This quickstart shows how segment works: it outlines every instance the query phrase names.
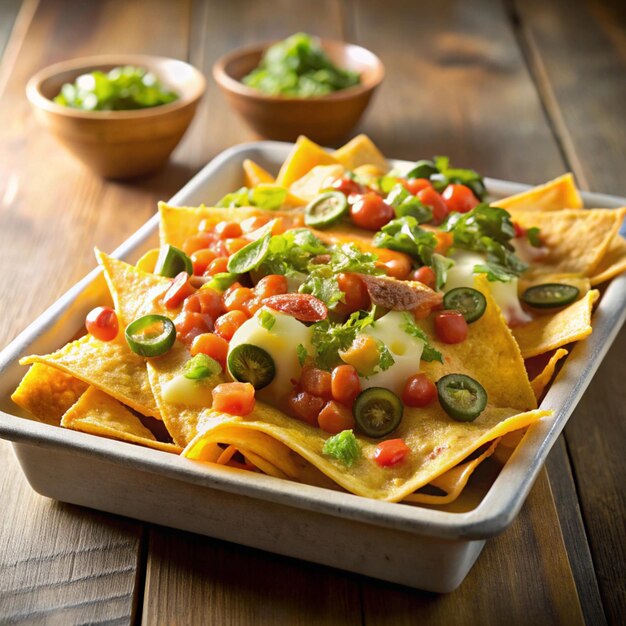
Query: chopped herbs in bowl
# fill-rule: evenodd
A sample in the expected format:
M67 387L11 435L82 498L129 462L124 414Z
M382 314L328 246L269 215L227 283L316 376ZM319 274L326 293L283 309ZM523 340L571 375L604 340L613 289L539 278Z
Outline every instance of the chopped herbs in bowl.
M297 33L269 47L264 54L258 67L242 78L242 82L269 95L304 98L321 96L361 84L360 73L341 68L334 64L317 39L303 33Z
M116 67L107 72L96 70L78 76L74 83L67 83L63 85L59 94L54 98L54 102L68 107L89 111L113 111L143 109L167 104L178 99L179 95L163 86L155 74L145 68L128 65Z

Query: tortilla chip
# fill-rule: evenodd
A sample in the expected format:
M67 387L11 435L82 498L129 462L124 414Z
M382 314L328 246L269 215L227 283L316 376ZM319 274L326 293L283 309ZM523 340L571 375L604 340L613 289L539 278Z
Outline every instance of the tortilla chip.
M81 397L64 415L61 421L62 426L70 429L142 445L156 449L177 454L181 453L181 448L169 443L157 441L153 433L143 425L140 419L107 394L90 386Z
M34 355L20 359L20 364L42 363L54 367L99 389L142 414L161 419L148 379L144 359L133 353L128 347L124 339L119 337L115 341L103 342L87 334L80 339L70 343L54 353L42 356Z
M386 174L388 170L377 165L373 164L366 164L357 167L353 170L354 174L358 176L360 179L364 179L370 182L374 181Z
M513 334L518 343L523 357L527 358L545 353L586 337L592 332L591 319L593 305L599 296L599 292L595 289L588 292L585 297L552 315L541 316L522 326L513 329Z
M626 271L626 239L617 233L613 238L608 248L590 279L592 287L607 281Z
M385 158L368 136L364 134L360 134L333 153L334 158L348 170L355 170L357 167L365 165L373 165L379 168L385 172L389 171L389 166Z
M139 259L135 265L136 268L144 272L153 273L157 263L160 251L160 248L154 248L149 250Z
M492 442L479 456L469 461L460 464L436 478L428 484L445 492L445 495L437 495L425 493L416 493L410 494L402 501L417 504L423 504L438 505L449 504L457 499L467 484L468 480L479 465L493 454L500 440L498 439Z
M554 353L549 360L540 374L539 374L530 382L538 402L541 397L545 389L551 381L555 371L558 361L567 355L568 351L562 348L558 348Z
M34 363L30 368L11 397L16 404L27 411L40 421L49 424L58 426L64 413L74 404L87 388L87 384L71 375L42 363Z
M307 202L315 198L324 189L330 187L333 181L343 176L345 170L342 165L335 164L333 165L320 165L313 168L302 177L295 181L290 187L290 192Z
M531 269L537 273L578 273L588 277L594 274L614 238L617 234L626 214L626 208L612 210L608 209L566 209L548 212L517 211L514 219L526 228L536 226L540 228L541 238L549 250L548 256L542 259L539 266Z
M520 411L532 409L537 406L536 399L528 378L520 350L497 304L491 295L485 275L475 275L475 288L482 292L487 302L486 311L480 319L469 325L469 334L466 340L457 344L445 344L437 341L432 319L423 320L419 324L431 339L431 344L445 356L443 364L436 361L421 363L420 368L431 380L436 381L442 376L451 373L460 373L468 375L480 382L487 392L490 404L501 407L511 407Z
M583 201L576 187L572 173L567 173L553 180L518 194L494 201L492 205L502 208L516 215L518 210L538 212L560 210L565 208L578 209L583 207Z
M262 183L275 183L275 179L269 172L253 161L249 159L245 159L243 163L244 177L244 185L249 188L255 187Z
M232 442L235 435L240 446L244 446L248 431L261 432L285 444L346 490L359 495L391 501L399 501L455 466L477 449L507 432L521 428L551 413L539 410L518 414L512 409L504 409L488 406L474 422L456 422L446 415L438 404L421 409L406 408L403 420L394 435L403 439L412 452L401 465L390 468L381 468L374 460L374 451L379 441L359 436L363 456L350 468L323 453L323 445L330 435L301 421L289 417L280 411L258 401L255 410L246 418L214 413L183 452L183 456L197 458L201 455L205 446L215 446L225 438Z
M276 183L281 186L288 188L295 182L317 165L329 165L338 163L336 158L327 152L321 147L304 136L300 136L294 145L289 155L281 167L278 175L276 179Z

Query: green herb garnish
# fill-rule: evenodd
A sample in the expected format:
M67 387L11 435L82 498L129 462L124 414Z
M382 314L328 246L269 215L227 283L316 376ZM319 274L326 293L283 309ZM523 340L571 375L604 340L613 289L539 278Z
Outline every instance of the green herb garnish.
M207 378L218 374L222 372L222 367L216 360L205 354L199 353L186 362L184 368L184 377L189 379L196 380Z
M433 252L437 244L436 236L431 232L421 228L417 219L411 215L392 220L377 232L373 240L374 245L381 248L386 248L408 254L422 265L430 265Z
M421 359L428 362L434 361L436 360L443 364L443 357L441 353L431 346L429 339L425 332L420 328L417 325L411 315L405 312L403 315L404 321L401 328L406 333L420 340L425 344L422 352Z
M323 453L336 459L343 463L345 466L350 467L361 458L361 448L352 430L345 430L331 437L324 443L323 449Z
M275 185L263 184L251 189L247 187L242 187L234 192L229 193L222 197L214 206L224 208L235 208L252 206L268 210L275 210L280 208L285 201L287 194L287 189Z
M304 345L300 344L298 344L296 349L298 358L299 364L302 367L306 361L306 360L308 356L308 352Z
M267 310L261 309L258 316L259 324L268 331L270 331L274 325L276 321L276 317Z

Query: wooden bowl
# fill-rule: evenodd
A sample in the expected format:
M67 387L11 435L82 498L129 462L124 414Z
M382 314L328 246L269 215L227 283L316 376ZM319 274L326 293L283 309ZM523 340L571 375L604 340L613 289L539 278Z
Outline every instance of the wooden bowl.
M361 76L361 84L323 96L307 98L297 98L268 95L241 82L242 78L258 66L264 52L273 42L234 51L220 58L213 66L213 76L231 105L253 130L262 137L293 142L301 134L319 143L330 143L343 138L353 129L367 107L374 92L384 77L384 65L371 51L359 46L339 41L321 39L322 47L337 66L358 72Z
M51 132L64 147L96 173L106 178L121 179L135 177L155 171L163 165L184 134L194 115L198 103L206 88L205 78L197 69L182 61L162 57L138 55L105 55L71 60L50 66L38 72L27 82L26 93L38 121ZM84 111L57 104L53 100L65 83L72 83L79 75L99 69L105 71L124 65L144 67L155 74L165 86L179 94L179 99L171 103L150 108L125 111Z

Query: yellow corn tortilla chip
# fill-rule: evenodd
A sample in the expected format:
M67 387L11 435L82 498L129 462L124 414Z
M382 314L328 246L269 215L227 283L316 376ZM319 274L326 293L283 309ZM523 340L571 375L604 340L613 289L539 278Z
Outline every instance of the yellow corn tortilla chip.
M338 163L336 158L327 152L321 147L304 136L300 136L294 145L289 155L281 167L278 175L276 179L276 183L284 187L288 188L297 180L303 176L314 167L318 165L329 165Z
M159 248L153 248L148 251L139 259L135 265L136 268L144 272L153 273L159 256L160 250Z
M335 179L341 178L345 170L343 166L339 164L333 165L322 165L314 167L302 177L295 181L290 187L290 192L307 202L316 197L323 189L327 189Z
M63 414L74 404L87 388L87 384L71 375L42 363L34 363L30 368L11 397L12 401L42 422L53 425L59 425Z
M434 361L421 363L420 368L431 380L435 381L445 374L460 373L468 375L480 382L487 392L490 402L499 407L511 407L520 411L536 408L536 399L528 378L520 350L497 305L490 292L487 280L484 275L475 275L475 288L482 292L487 302L486 311L480 319L469 325L469 334L466 340L457 344L445 344L437 341L432 319L423 320L419 324L431 339L431 344L444 355L444 364Z
M566 208L577 209L583 207L582 199L576 187L572 173L567 173L553 180L518 194L494 201L492 205L505 209L516 216L518 210L531 211L552 211Z
M372 181L381 177L386 174L388 168L383 168L377 165L373 164L365 164L357 167L353 170L355 174L361 178Z
M613 238L606 252L599 263L590 279L592 287L607 281L626 271L626 239L617 233Z
M626 208L612 210L608 209L565 209L558 211L543 212L517 211L514 218L525 228L536 226L540 228L541 238L549 250L547 257L543 258L539 264L531 269L538 273L578 273L588 277L594 274L614 238L617 234L626 214Z
M90 387L81 397L64 415L61 421L61 425L66 428L137 444L172 453L179 454L182 449L172 444L158 441L153 433L141 423L140 419L129 411L116 400L100 390Z
M358 167L366 165L373 165L379 168L385 172L389 171L389 166L385 158L368 136L364 134L360 134L333 153L334 158L348 170L354 170Z
M42 356L34 355L20 359L20 364L42 363L58 369L99 389L142 414L161 419L148 379L144 359L130 351L124 339L119 337L114 341L102 342L87 334L82 338L68 344L54 353Z
M251 188L263 183L275 183L275 179L269 172L253 161L249 159L245 159L243 163L244 179L244 186Z
M474 471L481 463L493 454L500 440L498 439L492 442L478 457L460 464L434 479L429 485L433 486L445 492L445 495L438 495L423 493L418 493L410 494L402 501L417 504L422 504L439 505L448 504L456 500L460 495Z
M323 452L323 445L329 435L298 420L289 417L278 410L258 402L252 414L244 418L214 413L183 452L183 456L198 458L204 447L222 443L222 435L232 441L234 430L240 429L240 441L244 440L248 430L264 433L280 441L300 455L345 489L358 495L392 501L399 501L455 466L478 448L507 432L522 428L551 412L539 410L516 414L515 410L490 406L473 422L456 422L446 415L438 404L422 409L405 409L404 418L394 435L404 440L411 452L399 466L384 468L378 466L374 460L374 451L379 441L360 437L362 458L349 468Z
M545 389L552 379L557 365L558 361L563 358L568 354L568 351L562 348L560 348L555 351L542 371L531 381L531 385L538 401L541 397Z
M527 324L514 328L513 333L518 343L523 357L527 358L548 352L563 346L569 343L583 339L592 333L591 318L593 305L599 296L598 290L591 290L583 298L554 314L538 317Z

